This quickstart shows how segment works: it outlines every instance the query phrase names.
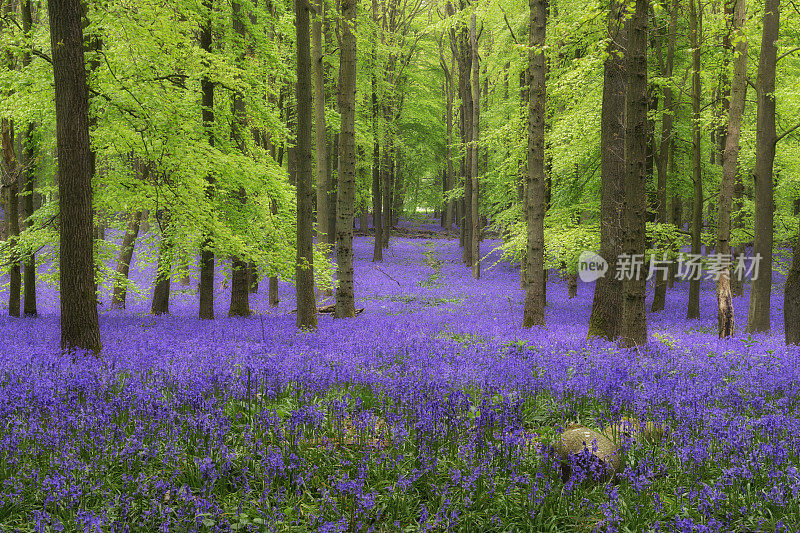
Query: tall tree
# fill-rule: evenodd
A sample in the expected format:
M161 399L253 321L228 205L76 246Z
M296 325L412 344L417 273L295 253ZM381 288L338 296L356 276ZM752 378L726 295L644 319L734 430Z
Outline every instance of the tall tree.
M800 344L800 234L794 243L793 260L787 276L784 291L784 317L785 339L786 344Z
M527 155L528 165L527 184L525 196L525 211L527 224L526 275L523 326L528 327L545 324L544 310L545 306L544 283L544 216L545 188L544 149L546 87L546 64L545 49L548 0L529 0L530 16L529 94L528 145Z
M478 37L475 12L471 17L470 40L472 59L472 95L473 107L472 130L472 143L469 149L471 153L471 192L470 203L472 227L470 232L471 240L470 245L471 249L470 254L472 265L472 274L475 279L480 279L480 225L478 189L479 137L480 105L481 94L480 73L480 64L478 50Z
M443 179L444 183L444 190L445 194L451 190L454 186L454 173L452 156L453 132L454 83L453 81L454 59L451 53L451 59L449 68L444 55L444 48L442 44L443 38L439 40L440 62L444 73L445 81L446 109L445 113L446 127L446 137L444 175ZM449 200L445 202L443 210L444 227L448 230L452 229L455 212L455 204L454 200Z
M472 151L471 146L473 141L474 103L471 84L472 62L472 47L470 41L470 28L462 22L457 35L458 44L459 95L461 99L460 118L462 145L461 172L464 186L463 209L463 220L461 220L463 237L462 259L468 267L472 267L473 262L472 251L472 231L473 227L471 203L472 199ZM462 12L468 8L466 0L460 0L459 7Z
M165 211L162 213L156 213L156 217L161 235L159 243L156 273L151 309L153 315L169 314L169 301L170 295L172 266L170 261L171 251L173 245L169 218L169 213Z
M2 166L3 188L7 188L7 215L6 213L9 246L11 250L11 255L9 273L9 298L8 303L9 315L13 317L20 317L21 289L21 282L20 259L18 249L18 244L20 231L19 224L19 174L20 170L15 149L14 123L9 119L3 118L2 123Z
M646 221L647 139L647 112L648 108L647 87L647 28L648 0L637 0L629 22L626 59L625 150L624 252L633 260L637 257L643 257L645 252ZM645 307L645 275L639 275L634 271L624 278L622 284L623 297L620 336L624 343L629 346L645 344L647 340L647 327Z
M23 210L26 217L26 226L30 229L33 225L34 202L33 204L36 173L37 147L35 138L36 124L30 121L25 130L23 140L23 154L24 189ZM36 262L35 253L30 253L25 257L24 262L23 286L24 290L24 316L37 316L36 285ZM23 31L28 38L32 37L32 11L31 0L22 0L21 7ZM26 50L23 55L23 67L29 66L31 62L31 53Z
M765 10L763 18L762 45L760 53L757 80L757 111L756 158L754 172L755 203L754 224L754 257L760 259L758 276L751 281L751 286L747 329L747 333L766 332L770 329L771 294L772 286L773 222L774 212L773 166L777 141L775 111L775 87L780 8L779 0L765 0Z
M717 234L717 253L727 258L731 253L730 239L731 229L731 213L733 196L736 180L739 173L738 159L740 147L739 142L743 115L746 101L747 79L747 42L744 27L746 16L746 7L745 0L733 0L734 6L732 21L732 32L735 38L734 53L734 69L729 102L729 109L724 148L722 156L723 172L719 195ZM720 338L729 337L734 333L735 324L730 277L730 267L723 269L717 281L718 334Z
M61 292L61 348L66 351L83 350L100 353L101 345L94 279L91 154L89 132L88 91L86 77L81 16L82 9L80 0L49 0L48 5L55 91L56 131L59 168L58 175L60 219L60 257L59 268Z
M697 257L701 252L701 237L703 221L703 192L701 155L702 151L700 114L701 110L701 87L700 72L701 66L700 33L700 19L702 15L702 7L698 10L699 0L689 0L690 6L690 38L692 49L692 178L694 191L692 203L691 254ZM699 318L700 314L699 308L700 280L699 276L694 276L690 281L687 315L688 319Z
M325 111L325 80L323 60L324 56L322 28L324 19L326 15L326 0L319 0L316 13L312 22L314 97L315 148L316 156L316 175L317 241L320 245L328 242L329 229L328 198L329 182L330 174L328 154L329 150Z
M588 335L604 337L610 340L618 337L620 333L619 324L622 308L622 285L615 275L617 260L623 250L623 206L625 179L625 138L624 121L626 84L625 51L627 47L627 23L623 2L616 0L611 3L608 25L609 38L604 68L603 97L601 115L601 223L600 228L601 234L599 255L607 261L609 266L608 273L596 281Z
M7 189L6 208L8 212L6 216L8 233L9 246L11 250L9 265L9 316L20 317L21 278L20 261L18 244L20 231L19 224L19 202L20 166L16 151L15 123L11 119L3 117L0 123L0 150L2 154L2 167L0 167L3 189ZM0 9L0 30L4 30L10 17L11 9L16 7L10 2L2 5ZM0 59L8 70L14 69L13 56L10 49L2 52Z
M204 237L201 246L199 296L199 319L214 319L214 281L215 259L213 247L213 236L207 233ZM213 147L215 143L214 132L214 83L210 78L208 73L201 78L202 106L202 119L209 145ZM204 0L203 4L206 11L200 34L200 44L203 51L208 54L212 53L212 40L214 0ZM210 201L214 196L215 179L210 173L207 177L206 198Z
M130 266L135 248L135 243L139 233L142 216L142 211L136 211L131 218L129 222L121 244L120 253L117 264L116 271L117 278L114 285L111 304L112 308L125 309ZM148 172L147 165L143 165L142 173Z
M373 71L372 78L372 114L373 136L372 184L373 216L373 226L375 241L372 262L379 262L383 260L382 256L383 250L382 209L381 180L381 160L380 137L378 132L379 112L376 85L377 83L376 76Z
M312 71L309 30L309 0L295 0L295 12L297 63L296 99L297 103L297 143L295 148L297 193L297 246L295 275L297 298L297 327L303 329L317 329L317 312L314 288L313 245L313 213L312 162L312 93L310 76Z
M355 136L357 45L355 26L357 11L357 0L342 0L341 5L342 32L341 45L338 101L341 118L341 129L339 140L338 221L336 232L336 246L338 273L335 314L336 318L355 317L355 306L353 282L353 226L355 193L356 156Z
M669 171L669 155L674 141L673 136L674 114L674 98L672 88L667 84L663 89L664 95L661 134L658 152L655 157L657 176L657 222L664 224L667 222L667 179ZM668 79L672 77L674 64L674 54L677 30L677 21L680 8L680 0L674 0L671 10L667 36L667 48L666 61L661 64L661 78ZM667 283L667 275L660 274L655 278L654 297L651 308L652 312L663 310L665 306ZM661 63L661 57L659 53L659 60Z
M237 316L242 317L250 316L252 312L249 303L249 297L251 290L251 269L247 260L237 255L231 258L231 297L229 309L229 317ZM247 144L245 138L245 133L247 129L247 121L244 94L240 91L235 91L232 100L232 113L231 138L237 151L242 154L247 154ZM232 19L234 31L242 42L241 46L244 46L245 34L244 16L240 1L234 0L232 4ZM240 186L238 191L233 200L243 208L246 202L247 196L244 187ZM244 49L237 53L236 62L240 68L244 68Z
M371 82L372 96L371 100L372 108L373 147L372 170L373 229L375 238L372 262L382 262L383 242L383 224L381 182L381 155L379 130L380 110L378 99L377 77L378 61L377 49L379 12L377 0L372 0L372 13L374 30L372 34L372 42L371 59L372 63Z

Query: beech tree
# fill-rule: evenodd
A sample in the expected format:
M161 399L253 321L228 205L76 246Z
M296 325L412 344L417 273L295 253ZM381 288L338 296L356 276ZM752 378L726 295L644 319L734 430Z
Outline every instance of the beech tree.
M544 287L544 205L545 197L544 184L545 180L544 167L544 141L546 86L546 66L544 45L546 40L547 6L546 0L530 0L529 98L528 141L528 171L526 185L525 208L527 226L526 275L525 298L523 326L544 325L545 320L544 313L545 304Z
M59 271L61 286L61 348L68 351L79 349L99 353L101 346L94 278L91 153L89 135L88 93L84 57L81 1L77 0L49 0L48 5L55 91L56 126L59 168L58 173L60 220L60 256Z
M723 175L719 195L717 237L717 253L727 256L731 253L730 239L731 231L731 213L734 189L739 171L739 161L741 125L746 102L747 80L747 49L748 45L744 28L746 17L746 6L744 0L735 0L732 21L732 32L734 36L734 68L730 94L728 120L723 155ZM717 281L718 333L721 339L733 335L735 324L730 277L730 267L723 269Z
M353 231L356 171L356 153L355 130L356 105L357 41L355 31L355 25L357 13L357 0L342 0L341 7L342 29L338 102L341 116L341 131L339 136L338 222L336 232L336 252L338 267L338 282L336 296L335 317L340 318L356 316L353 283Z
M213 319L215 315L214 310L214 292L215 258L213 247L213 235L206 234L201 245L200 264L200 278L198 290L199 296L199 319ZM201 99L203 125L206 131L208 143L213 148L215 144L214 129L214 83L208 76L204 76L201 81L202 101ZM207 54L212 54L214 0L203 0L203 6L205 10L203 25L200 29L200 41L201 49ZM206 199L213 200L215 179L210 172L207 177Z
M627 34L625 120L625 151L624 251L632 258L643 255L645 251L646 189L647 111L648 107L647 88L647 26L648 0L636 0L634 11L631 15ZM647 328L645 308L645 275L634 272L622 281L623 290L620 337L627 346L641 345L647 342Z
M775 115L776 106L775 95L775 88L780 7L779 0L765 0L765 10L763 20L762 43L760 53L756 86L757 96L756 160L753 174L755 195L754 232L754 256L759 262L758 276L751 281L751 286L747 328L748 333L765 332L770 330L772 274L774 199L773 168L777 139Z
M599 255L609 263L609 274L598 279L595 283L595 289L589 325L589 336L601 336L610 340L619 337L619 320L622 309L622 283L613 274L616 270L617 259L623 251L623 216L625 173L625 127L624 122L626 79L625 52L627 45L627 21L623 2L611 2L608 23L608 35L607 56L604 63L600 150L601 163L600 214L600 246Z
M297 327L303 329L317 329L317 311L314 290L314 268L312 222L313 218L312 157L312 115L311 64L309 26L309 0L295 0L295 10L297 69L296 95L297 103L297 145L295 150L297 182L297 252L296 261Z
M700 72L701 68L700 31L700 19L702 10L698 10L697 5L698 0L689 0L690 4L689 16L690 22L690 37L692 48L692 89L691 93L692 111L692 181L694 189L692 200L691 252L695 257L701 253L701 243L703 220L703 191L701 153L701 84ZM693 276L690 282L687 312L687 318L700 318L700 276Z

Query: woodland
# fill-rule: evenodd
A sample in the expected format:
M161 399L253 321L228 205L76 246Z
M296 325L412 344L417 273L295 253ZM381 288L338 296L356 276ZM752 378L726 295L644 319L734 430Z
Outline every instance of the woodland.
M0 0L0 532L519 531L800 531L800 3L789 0Z

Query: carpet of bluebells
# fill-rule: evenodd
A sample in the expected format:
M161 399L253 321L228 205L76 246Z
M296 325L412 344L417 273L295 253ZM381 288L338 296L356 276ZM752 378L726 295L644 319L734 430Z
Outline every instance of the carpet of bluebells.
M703 284L700 320L684 320L689 284L679 282L669 291L666 311L649 315L650 343L633 352L601 340L586 341L593 286L580 283L578 298L568 299L566 282L553 273L548 288L547 328L521 329L522 303L518 266L499 261L498 242L484 241L484 276L476 282L461 262L457 240L394 238L383 263L371 263L372 237L355 238L357 305L366 311L355 319L336 320L321 315L318 333L296 330L292 285L282 282L280 307L268 307L265 282L250 301L256 315L245 319L226 318L229 294L222 272L217 278L217 320L198 321L196 285L173 284L172 316L154 317L148 314L154 266L143 261L132 266L132 278L143 290L130 296L127 311L109 310L107 294L101 309L102 358L60 356L57 288L39 286L40 319L0 319L0 531L177 532L218 531L800 531L800 438L798 349L782 345L782 277L776 278L772 335L717 340L713 282ZM612 477L577 457L567 470L549 443L571 422L602 430L626 417L663 426L663 438L652 441L620 435L625 467ZM746 320L746 295L734 301L738 322Z

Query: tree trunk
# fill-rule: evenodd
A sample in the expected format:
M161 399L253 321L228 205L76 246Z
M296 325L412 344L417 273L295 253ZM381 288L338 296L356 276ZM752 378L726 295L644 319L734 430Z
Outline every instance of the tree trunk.
M738 170L739 141L743 114L746 101L747 79L747 43L744 25L746 14L745 0L734 0L735 4L732 23L736 42L734 50L734 70L729 103L729 112L724 149L722 157L723 173L719 196L719 206L717 230L717 253L725 257L730 256L731 213L733 194ZM730 267L721 272L717 282L718 326L719 337L724 338L733 335L735 327L730 275Z
M250 282L249 263L238 257L231 258L231 296L228 317L245 317L250 316L252 312L249 306Z
M237 255L231 259L231 296L228 317L246 317L252 314L249 304L249 297L251 289L250 265L246 259ZM245 133L247 129L247 121L244 95L239 91L233 93L232 108L231 140L239 153L246 155L247 149L245 138ZM238 0L233 0L232 5L232 18L233 28L239 38L244 42L245 34L244 16L241 11L241 5ZM233 195L232 200L238 208L244 209L247 197L244 187L240 187L237 194ZM244 64L244 51L240 50L237 54L236 62L243 68Z
M60 264L61 348L66 351L83 350L99 353L101 346L94 277L92 197L92 173L89 131L88 98L81 17L81 2L77 0L49 0L48 5L55 91L57 151L59 166L58 177L60 212Z
M481 87L480 82L480 72L478 48L478 38L476 26L476 14L472 13L470 35L472 55L472 92L473 108L471 158L471 168L470 172L472 185L470 202L472 226L471 232L471 245L472 274L475 279L480 279L480 234L481 236L478 192L479 132Z
M800 234L794 245L792 264L786 279L784 294L784 316L785 338L786 344L800 344Z
M646 191L647 111L648 107L647 88L647 28L648 0L637 0L629 23L626 60L627 78L625 113L625 205L624 209L625 241L624 250L632 258L644 256L646 232ZM622 281L623 292L620 337L627 346L644 345L647 341L647 327L645 307L645 275L631 275Z
M296 45L297 49L297 81L296 88L297 110L297 142L295 152L296 157L297 191L297 248L295 277L297 298L297 327L301 329L317 329L317 312L314 288L313 247L313 199L312 176L312 123L311 108L312 104L310 43L309 34L309 0L295 0Z
M701 237L703 221L703 195L701 151L701 126L700 121L701 101L700 66L701 49L700 51L699 19L703 13L698 13L697 4L698 0L690 0L690 37L692 48L692 177L694 191L692 203L693 211L691 234L691 254L698 257L701 253ZM687 319L699 318L700 314L699 309L700 277L695 275L690 280Z
M393 191L392 174L392 166L394 154L394 150L391 129L391 112L390 105L387 103L384 108L385 131L383 149L383 162L381 166L381 179L383 191L382 210L383 208L382 235L382 247L387 248L389 244L392 226L392 195Z
M567 280L568 282L568 298L571 299L577 297L578 293L578 280L577 273L570 273Z
M33 198L37 164L36 166L38 147L36 146L35 133L36 127L35 123L29 123L25 131L23 142L24 191L23 210L26 217L26 228L33 227L32 217L34 212ZM24 259L24 277L23 281L24 295L24 316L37 316L36 287L36 264L35 253L31 253ZM32 9L30 0L24 0L21 4L23 30L26 35L30 35L32 28ZM27 67L31 61L31 54L26 51L23 55L23 67Z
M463 238L462 259L468 267L472 267L473 262L472 251L472 232L473 228L472 213L472 153L471 144L473 140L474 105L470 81L472 66L472 49L470 45L470 30L465 24L459 32L459 86L461 98L461 121L463 176L464 186L463 209ZM466 6L461 2L462 12Z
M373 33L373 43L371 56L373 64L371 77L372 89L372 119L373 141L372 176L373 229L375 238L372 262L382 262L383 242L382 220L381 169L381 159L379 125L379 117L380 108L378 103L377 86L377 76L376 72L378 67L377 52L377 34ZM379 18L377 0L373 0L372 4L373 10L373 21L377 27Z
M440 60L442 68L444 72L445 80L446 112L445 118L446 124L446 132L445 161L443 177L444 192L446 193L454 187L454 181L452 155L453 131L453 108L454 104L453 83L453 68L448 68L444 55L443 47L440 41ZM451 230L454 220L455 201L451 200L444 202L443 211L444 225L445 229Z
M770 330L770 319L772 275L773 229L774 203L773 168L777 138L775 112L775 86L780 7L779 0L765 0L765 9L763 20L762 44L759 61L757 85L757 117L756 156L754 174L755 191L754 236L754 257L758 260L759 256L758 276L752 279L750 296L747 333L766 332Z
M169 314L169 302L170 298L172 265L171 266L172 243L172 239L168 232L170 231L169 223L169 214L165 212L161 226L161 237L159 243L156 277L154 284L154 289L151 307L151 313L154 315Z
M19 222L19 180L18 175L20 170L15 151L15 136L12 122L7 119L2 119L2 150L3 166L2 170L3 176L3 187L8 189L6 204L7 214L8 244L11 249L9 275L9 316L20 317L21 289L21 277L19 252L17 248L20 233Z
M214 281L215 259L213 247L213 237L207 233L204 237L201 247L199 295L199 319L214 319ZM205 75L201 80L202 102L202 118L209 145L213 147L215 143L213 128L215 119L214 112L214 83ZM200 37L201 48L207 53L212 53L212 28L213 6L214 0L204 0L204 6L207 11L206 18L202 27ZM210 202L214 196L214 178L210 174L207 178L206 199Z
M356 313L353 282L353 222L354 214L356 161L355 142L357 42L355 28L358 0L342 0L341 5L342 29L338 101L341 118L341 126L339 156L338 203L338 221L336 231L336 250L338 264L335 318L354 317Z
M599 255L608 262L608 271L595 282L595 289L588 333L590 337L598 336L613 340L621 334L619 322L622 309L622 284L615 276L617 259L623 250L623 205L625 186L625 137L624 122L626 82L624 53L627 47L627 25L624 4L620 0L612 2L608 26L609 40L604 69L603 97L601 115L601 239Z
M248 262L248 285L250 294L257 294L259 289L259 272L257 266L254 262Z
M312 27L313 51L314 106L316 168L317 243L321 245L328 242L329 224L328 213L329 167L328 151L329 147L326 124L325 109L325 80L323 66L324 51L323 47L322 26L325 15L325 0L318 0L317 13L313 18Z
M526 274L523 326L528 328L537 325L544 325L545 321L544 310L545 306L544 285L544 211L545 195L544 148L546 87L546 60L544 47L545 43L548 5L547 0L529 0L530 14L529 91L528 146L528 167L525 210L527 223Z
M671 200L671 212L672 224L679 228L682 228L682 201L681 197L674 193ZM677 261L670 261L668 280L668 289L673 287L677 272ZM670 146L669 158L670 160L670 173L674 175L674 141Z
M139 233L142 216L142 211L137 211L133 215L129 222L125 233L123 237L116 269L117 278L114 285L111 306L113 308L125 309L126 305L127 287L129 276L130 264L134 253L135 243ZM147 172L147 166L144 164L142 172Z
M664 96L661 135L656 163L657 179L657 222L663 224L667 223L667 203L666 188L669 168L668 161L673 134L674 114L674 99L671 87L664 86ZM670 16L666 62L663 66L661 73L662 78L667 79L673 77L674 53L677 30L677 21L680 8L680 0L674 0ZM665 306L668 273L659 273L655 278L654 297L651 308L651 312L662 311Z
M331 155L328 163L329 167L328 173L329 177L329 187L327 195L328 207L328 227L327 242L331 248L335 247L337 226L337 204L338 172L339 148L339 134L337 133L332 137L332 141L330 149ZM331 291L328 295L332 295Z

